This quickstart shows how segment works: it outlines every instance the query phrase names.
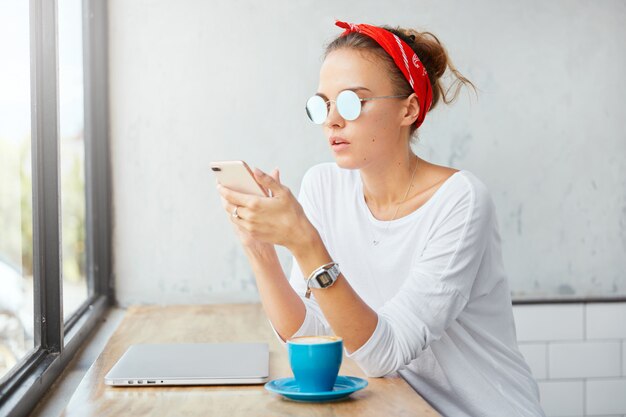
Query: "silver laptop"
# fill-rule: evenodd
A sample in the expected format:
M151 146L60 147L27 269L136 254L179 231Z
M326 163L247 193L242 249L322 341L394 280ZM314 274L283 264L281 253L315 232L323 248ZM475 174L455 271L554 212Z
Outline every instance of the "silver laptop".
M143 344L131 345L105 377L105 384L116 386L187 385L259 384L267 382L269 375L269 349L267 343L205 343L179 344Z

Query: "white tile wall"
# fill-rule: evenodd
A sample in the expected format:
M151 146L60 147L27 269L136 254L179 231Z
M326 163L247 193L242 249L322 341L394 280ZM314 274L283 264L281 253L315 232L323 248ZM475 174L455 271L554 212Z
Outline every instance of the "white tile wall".
M547 379L547 343L538 344L522 343L519 346L520 351L531 369L533 376L537 379Z
M570 416L582 416L584 412L583 401L583 380L579 381L544 381L539 383L541 403L545 411L546 415L563 417Z
M606 414L616 414L623 413L626 409L626 379L614 379L612 380L591 380L587 381L587 395L586 408L587 415Z
M578 342L558 342L552 343L548 346L549 354L549 374L551 379L560 378L610 377L621 375L621 341L593 342L580 341Z
M548 417L626 417L626 302L612 303L517 305L513 308L520 350L524 356L539 384L541 395L541 402Z
M586 317L587 339L626 339L626 303L595 303L593 304L588 304L586 308Z
M523 305L517 306L514 310L518 341L543 341L566 340L579 340L583 339L583 304L566 304L564 305Z

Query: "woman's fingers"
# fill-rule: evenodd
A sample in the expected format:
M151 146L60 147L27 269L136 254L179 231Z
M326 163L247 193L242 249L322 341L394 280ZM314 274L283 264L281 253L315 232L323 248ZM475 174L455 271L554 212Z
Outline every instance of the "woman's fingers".
M278 194L282 191L282 187L279 181L278 173L276 179L272 175L268 175L256 167L253 172L258 183L266 189L270 191L272 196L276 196Z
M242 218L242 210L244 210L243 206L239 206L229 203L225 198L221 197L221 202L224 209L230 216L232 221L237 219L237 217ZM236 213L235 211L236 208ZM236 214L237 216L234 215Z
M235 222L244 218L244 213L246 212L246 208L242 206L238 206L230 203L222 197L222 205L225 211L229 214L232 221Z
M271 176L278 184L282 185L280 179L280 173L278 168L276 168L272 171Z
M222 198L224 210L228 213L230 221L238 228L247 233L258 233L266 228L263 224L259 224L252 210L242 206L237 206L230 203Z
M277 244L283 244L297 240L299 226L303 223L299 220L304 214L301 207L288 188L280 183L280 172L276 169L270 175L257 170L253 173L261 185L272 191L272 198L262 197L238 192L219 184L217 188L222 200L222 204L231 221L245 236L255 240Z
M217 186L220 195L230 203L239 206L244 206L248 207L257 204L260 197L248 194L238 192L234 190L228 188L222 185Z

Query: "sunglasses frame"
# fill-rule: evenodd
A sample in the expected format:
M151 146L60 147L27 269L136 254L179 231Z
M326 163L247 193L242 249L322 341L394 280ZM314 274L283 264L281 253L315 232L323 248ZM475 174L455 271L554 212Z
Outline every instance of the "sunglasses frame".
M338 114L345 120L352 121L356 120L361 114L362 104L364 101L368 101L380 99L397 98L407 98L411 95L392 95L372 97L362 98L357 95L355 91L348 89L339 92L336 99L334 100L329 99L324 101L325 106L326 110L326 114L323 120L318 123L314 121L308 108L308 104L311 99L315 97L319 97L320 99L325 100L321 96L317 94L312 96L307 100L307 104L305 106L305 110L310 121L315 124L321 125L325 123L327 119L330 112L330 103L337 105L337 101L341 94L348 92L354 94L359 102L360 106L357 116L351 119L347 118L342 114L340 109L338 107L337 110Z

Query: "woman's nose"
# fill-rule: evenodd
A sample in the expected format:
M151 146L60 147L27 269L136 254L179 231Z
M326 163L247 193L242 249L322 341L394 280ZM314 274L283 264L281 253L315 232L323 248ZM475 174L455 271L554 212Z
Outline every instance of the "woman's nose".
M343 126L344 123L345 125L345 121L342 117L337 110L336 102L332 101L329 101L329 108L327 117L325 121L325 124L330 127L331 126Z

